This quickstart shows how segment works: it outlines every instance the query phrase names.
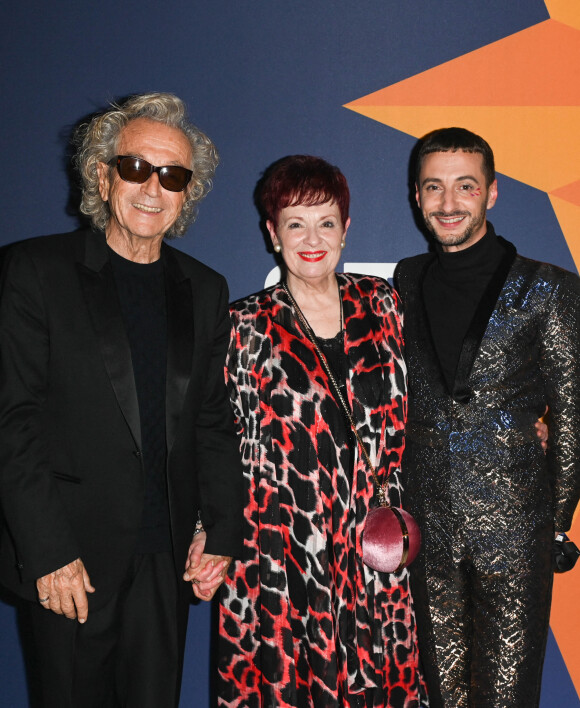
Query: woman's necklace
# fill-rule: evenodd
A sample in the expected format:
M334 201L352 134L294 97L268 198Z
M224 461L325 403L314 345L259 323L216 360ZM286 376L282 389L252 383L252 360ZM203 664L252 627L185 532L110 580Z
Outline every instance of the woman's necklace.
M305 324L309 331L318 339L326 339L328 338L319 337L314 332L306 317L297 303L286 282L283 281L282 286L287 295L298 318L301 322ZM340 289L340 285L336 279L338 292L339 306L339 330L335 336L327 339L333 339L343 333L344 327L343 304Z
M307 336L311 341L325 371L331 383L338 400L343 409L346 418L352 429L364 458L371 472L376 485L378 498L380 506L388 506L386 491L388 484L388 478L390 471L387 475L387 480L381 484L374 466L358 431L350 410L346 402L346 398L343 394L329 365L326 357L316 342L316 337L307 320L300 309L285 282L283 282L282 286L295 312L296 316L304 328ZM341 324L342 322L342 303L341 305Z

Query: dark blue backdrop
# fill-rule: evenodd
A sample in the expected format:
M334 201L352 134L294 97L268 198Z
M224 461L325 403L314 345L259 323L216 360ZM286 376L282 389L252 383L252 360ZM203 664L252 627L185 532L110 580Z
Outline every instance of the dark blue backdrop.
M74 122L111 100L135 92L159 90L176 92L188 103L193 120L212 137L222 154L214 189L202 205L198 221L178 246L227 275L233 299L261 288L274 262L265 249L252 199L253 188L265 167L284 154L303 152L321 155L342 168L352 189L352 222L344 261L391 263L426 247L415 226L409 202L408 164L413 138L343 108L346 103L548 18L542 0L515 3L493 0L478 4L455 0L400 2L396 0L321 0L253 0L168 2L103 0L97 3L24 2L4 4L0 12L3 115L0 180L4 214L0 246L37 234L70 230L78 221L67 210L69 187L66 160L66 139ZM500 175L500 196L492 216L497 229L528 255L575 268L546 194ZM209 701L209 607L192 608L181 706L207 706ZM0 601L0 706L27 706L25 679L12 606ZM555 644L551 638L542 707L578 708L580 704Z

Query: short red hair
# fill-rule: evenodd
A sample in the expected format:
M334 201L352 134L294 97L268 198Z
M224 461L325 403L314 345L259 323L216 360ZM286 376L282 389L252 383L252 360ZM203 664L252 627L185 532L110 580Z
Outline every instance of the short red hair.
M344 226L349 216L350 193L346 179L339 169L321 158L307 155L295 155L282 158L272 165L265 173L259 195L259 200L267 218L276 225L281 210L287 207L300 205L313 206L331 202L336 203Z

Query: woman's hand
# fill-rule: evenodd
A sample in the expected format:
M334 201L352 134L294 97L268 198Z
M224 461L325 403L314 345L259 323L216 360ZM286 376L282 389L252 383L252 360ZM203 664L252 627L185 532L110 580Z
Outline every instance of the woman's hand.
M190 546L185 566L184 581L191 582L194 594L197 598L206 601L211 600L224 579L232 558L224 556L204 553L206 538L206 533L202 531L195 535Z

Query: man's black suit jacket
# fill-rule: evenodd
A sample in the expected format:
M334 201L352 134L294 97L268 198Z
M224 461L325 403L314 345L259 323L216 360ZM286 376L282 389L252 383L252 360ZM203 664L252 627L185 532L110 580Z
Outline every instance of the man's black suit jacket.
M0 581L28 599L36 599L35 580L81 556L96 591L90 598L91 607L100 606L118 586L134 551L141 520L144 484L139 413L128 339L124 328L104 233L86 230L39 238L17 244L11 250L4 268L0 306L0 500L5 518L0 543ZM237 556L241 542L241 473L238 446L224 380L223 366L230 332L227 283L220 275L184 253L163 244L166 291L168 339L166 393L167 475L176 576L182 574L199 509L207 534L206 552Z

